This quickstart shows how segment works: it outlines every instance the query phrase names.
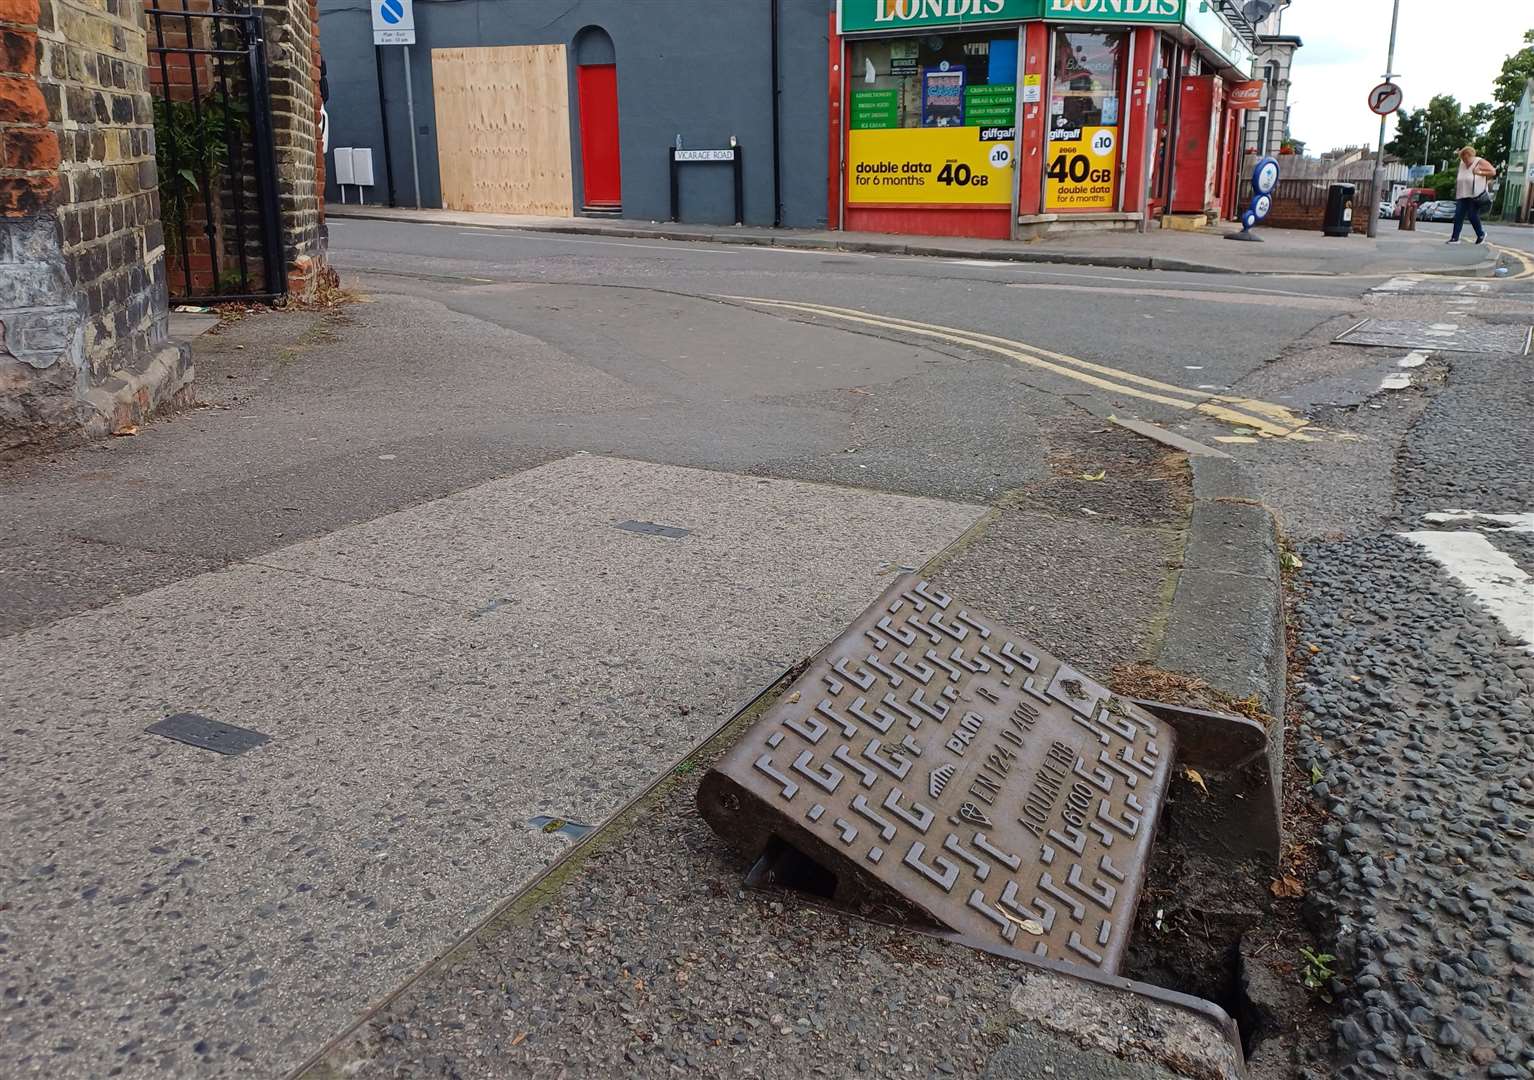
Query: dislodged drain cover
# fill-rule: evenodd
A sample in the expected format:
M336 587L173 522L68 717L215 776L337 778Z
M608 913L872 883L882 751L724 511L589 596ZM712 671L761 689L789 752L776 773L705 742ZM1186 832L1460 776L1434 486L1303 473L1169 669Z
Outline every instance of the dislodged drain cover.
M218 722L198 714L183 713L172 715L145 728L146 733L158 735L189 745L227 755L236 755L271 741L270 736L260 732Z
M1014 630L977 615L914 576L906 576L824 650L702 782L699 809L715 830L753 858L787 843L835 879L819 892L850 906L886 906L979 939L1114 973L1121 966L1176 748L1174 729L1035 646Z
M1510 355L1526 355L1530 349L1532 329L1528 327L1470 326L1449 322L1431 323L1408 321L1367 319L1339 335L1333 342L1357 345Z

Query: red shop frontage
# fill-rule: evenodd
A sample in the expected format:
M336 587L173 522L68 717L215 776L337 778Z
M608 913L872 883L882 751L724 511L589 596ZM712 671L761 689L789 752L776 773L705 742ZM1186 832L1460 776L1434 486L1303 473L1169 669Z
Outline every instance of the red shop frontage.
M1250 42L1206 0L841 0L831 35L829 72L831 161L828 218L832 226L854 231L1023 239L1069 231L1143 228L1152 221L1189 227L1234 214L1242 155L1240 136L1252 61Z

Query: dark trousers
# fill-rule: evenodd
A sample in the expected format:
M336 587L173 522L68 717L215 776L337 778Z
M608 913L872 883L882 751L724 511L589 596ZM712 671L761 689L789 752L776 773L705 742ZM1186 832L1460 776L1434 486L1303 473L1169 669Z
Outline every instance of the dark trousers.
M1452 239L1459 239L1467 216L1478 238L1484 238L1485 234L1480 218L1477 198L1460 198L1456 200L1456 210L1453 226Z

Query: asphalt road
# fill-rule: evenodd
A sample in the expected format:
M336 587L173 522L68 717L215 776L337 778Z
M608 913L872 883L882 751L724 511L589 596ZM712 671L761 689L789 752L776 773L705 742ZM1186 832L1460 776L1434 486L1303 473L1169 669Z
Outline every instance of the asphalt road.
M1223 391L1275 356L1277 348L1354 306L1361 291L1357 280L1318 278L1235 280L1207 275L1059 267L944 259L512 233L501 230L339 219L331 224L332 258L341 268L433 284L518 281L584 288L623 288L698 298L749 297L807 302L999 336L1197 390L1206 387ZM536 309L477 299L468 291L450 301L452 308L510 328L573 342L569 319L544 320ZM624 311L610 316L599 299L579 299L593 308L577 329L618 338L643 330ZM742 351L754 352L775 335L767 323L742 316L733 326ZM1032 371L1026 377L1059 393L1081 393L1081 387ZM687 350L682 327L673 327L667 346ZM804 312L780 311L774 318L816 318ZM579 294L557 292L573 304Z

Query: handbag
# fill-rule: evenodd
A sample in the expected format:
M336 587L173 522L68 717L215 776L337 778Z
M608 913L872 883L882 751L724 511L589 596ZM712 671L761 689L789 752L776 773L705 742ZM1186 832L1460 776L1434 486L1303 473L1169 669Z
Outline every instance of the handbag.
M1492 198L1489 191L1489 178L1477 174L1475 178L1482 190L1474 196L1478 210L1483 212L1491 210ZM1479 158L1475 164L1480 164Z

